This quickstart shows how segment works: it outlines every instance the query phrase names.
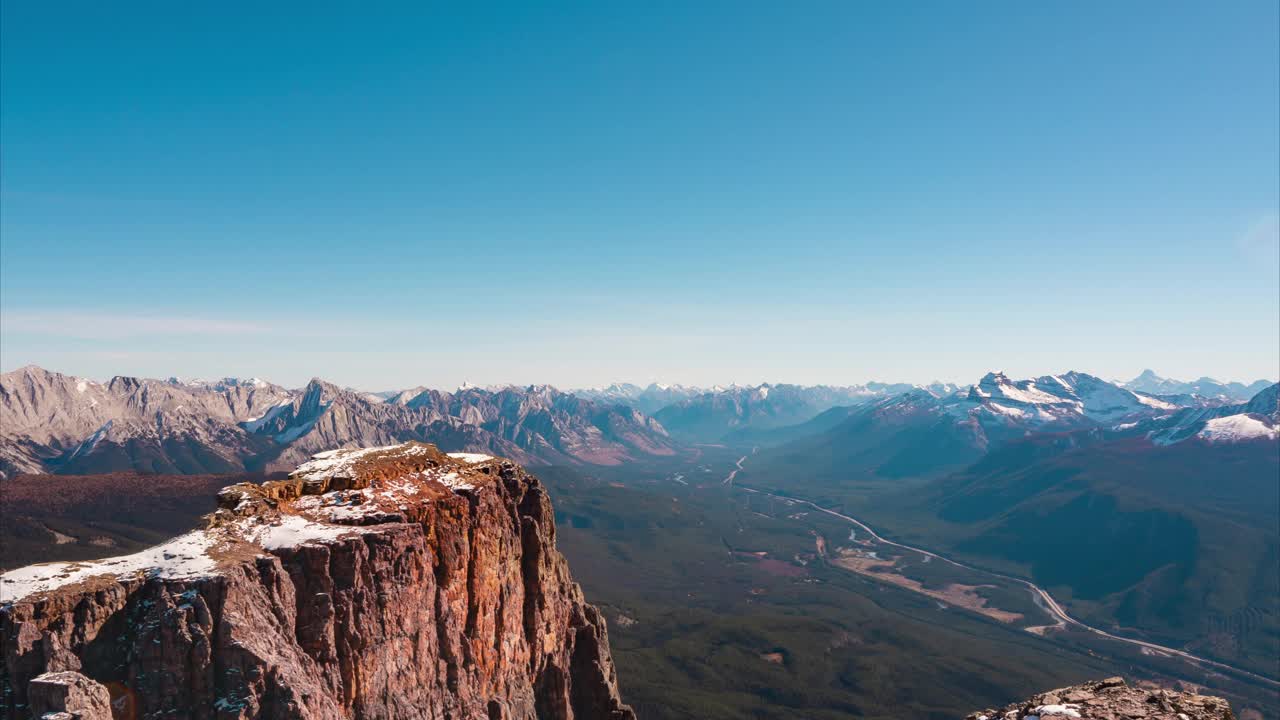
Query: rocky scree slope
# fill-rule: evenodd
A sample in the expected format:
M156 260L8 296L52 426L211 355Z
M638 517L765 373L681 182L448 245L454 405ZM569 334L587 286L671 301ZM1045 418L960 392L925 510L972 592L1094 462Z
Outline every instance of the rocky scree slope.
M635 714L620 701L603 616L586 602L556 546L552 507L541 484L513 462L476 454L445 454L423 443L320 453L285 480L229 486L219 493L219 510L207 517L207 526L139 554L86 563L55 563L23 567L0 576L0 709L4 718L25 717L34 698L43 712L80 710L48 706L52 696L100 697L104 687L119 716L213 718L445 718L630 720ZM48 693L61 684L77 692Z
M428 390L397 394L387 401L316 379L300 390L290 390L259 380L198 383L118 377L105 384L30 367L0 375L0 473L87 474L118 471L169 473L216 473L288 470L317 452L338 447L364 447L416 440L430 442L448 450L487 452L528 464L617 464L635 456L672 454L675 447L660 424L629 407L592 402L542 386L494 390L468 389L450 393Z
M1168 690L1135 688L1127 686L1123 679L1117 677L1052 691L1038 695L1025 702L1010 705L1000 709L987 709L969 714L965 720L1049 720L1053 718L1091 720L1130 720L1138 717L1147 720L1235 720L1228 702L1221 698Z

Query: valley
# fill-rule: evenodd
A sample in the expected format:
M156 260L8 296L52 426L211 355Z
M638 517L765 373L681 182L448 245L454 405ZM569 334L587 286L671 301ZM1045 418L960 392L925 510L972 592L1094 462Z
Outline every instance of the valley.
M927 549L886 539L857 517L833 511L794 496L760 491L729 480L739 471L739 450L719 449L720 476L696 467L655 468L647 475L634 471L625 478L603 473L594 485L580 477L559 476L550 482L559 503L579 514L566 516L565 551L583 574L583 582L607 599L606 606L625 618L625 628L614 627L615 651L620 667L644 678L659 670L631 653L639 651L623 641L638 634L650 638L648 613L683 615L701 604L723 613L759 612L765 615L804 607L802 615L829 618L835 634L862 613L854 609L867 600L892 613L878 633L905 649L923 641L916 633L943 628L975 635L971 652L1008 674L1014 657L1019 668L1047 661L1027 660L1047 652L1054 667L1065 667L1070 656L1105 664L1110 672L1162 682L1208 688L1266 716L1280 707L1274 678L1168 646L1120 635L1077 620L1049 591L1021 578L962 563ZM755 653L772 653L771 641L797 662L814 661L815 648L796 647L770 632L734 652L734 668ZM685 538L653 537L656 528L671 528L678 521L681 535L692 534L686 523L705 530L698 546L721 544L726 553L720 558L694 550ZM666 592L635 585L637 573L671 583ZM986 643L1017 645L1019 652L990 655ZM819 612L814 606L832 608L832 595L845 597L834 606L849 608L849 614ZM806 679L813 692L832 692L827 680ZM661 688L671 688L676 669L661 672ZM705 478L689 486L671 479L680 475ZM646 608L636 598L656 595L656 605ZM715 629L699 621L693 627L714 637ZM695 717L690 715L659 713L658 717ZM707 640L711 647L734 642ZM1068 684L1069 675L1050 683ZM881 662L896 663L891 652Z
M1010 624L1027 620L1026 616L1017 612L999 609L991 605L993 599L971 591L975 590L1000 589L1000 585L987 584L993 581L1024 587L1031 595L1036 607L1049 616L1052 624L1027 626L1021 629L1041 636L1071 627L1080 629L1106 639L1137 646L1145 654L1179 658L1212 671L1238 676L1257 683L1266 688L1280 689L1280 680L1170 647L1118 635L1087 624L1071 616L1045 589L1026 580L967 565L921 548L886 540L856 518L821 507L807 500L740 487L743 492L757 493L803 506L848 522L870 538L869 547L887 547L903 553L907 557L916 555L921 566L934 560L951 566L968 575L968 581L981 584L963 585L953 581L944 586L944 592L932 590L922 582L910 579L905 572L908 566L898 561L904 556L887 559L874 551L858 550L831 560L836 565L864 575L909 588L917 592ZM960 598L953 594L958 589Z

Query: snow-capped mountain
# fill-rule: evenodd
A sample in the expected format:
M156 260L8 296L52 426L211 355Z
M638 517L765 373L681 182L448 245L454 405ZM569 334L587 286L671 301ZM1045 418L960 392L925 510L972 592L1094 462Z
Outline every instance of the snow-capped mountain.
M1148 368L1133 379L1120 385L1125 388L1153 395L1166 396L1183 395L1228 402L1245 402L1271 385L1273 381L1257 380L1247 385L1236 381L1223 382L1207 377L1192 381L1185 381L1163 378Z
M1030 426L1059 424L1076 425L1088 421L1104 423L1127 417L1177 409L1174 404L1146 394L1127 389L1088 374L1072 371L1059 375L1051 375L1029 380L1013 381L1001 372L989 373L969 389L964 402L952 402L948 408L954 413L968 414L985 410L1022 421Z
M1120 424L1134 429L1142 422L1179 413L1183 409L1168 401L1121 387L1091 375L1075 371L1015 381L1001 372L990 372L974 384L944 395L917 388L855 409L846 419L818 435L800 439L778 451L784 455L832 458L831 467L849 471L860 468L888 476L925 475L962 467L1000 446L1036 433L1060 433L1090 430L1102 432Z
M1273 440L1280 439L1280 384L1274 384L1257 393L1246 403L1206 408L1188 408L1122 429L1134 434L1142 434L1156 444L1168 445L1194 439L1215 444Z
M117 377L104 384L31 366L0 375L0 472L97 472L125 470L172 473L229 472L286 467L320 451L337 447L383 445L410 440L434 442L446 450L486 452L528 463L617 464L636 454L669 455L674 445L658 422L631 408L593 402L543 386L489 390L472 388L450 393L420 388L401 392L387 400L314 379L302 390L291 390L260 380L179 381Z
M627 405L651 416L666 406L710 391L703 388L673 384L652 383L643 387L629 383L615 383L606 387L579 389L568 391L579 397L603 402Z
M699 442L713 442L721 440L730 433L748 428L761 429L775 428L804 422L834 407L860 405L913 390L940 394L955 390L952 386L935 384L928 389L906 384L873 383L864 385L844 386L808 386L777 384L723 388L704 392L668 406L655 413L654 417L676 437Z

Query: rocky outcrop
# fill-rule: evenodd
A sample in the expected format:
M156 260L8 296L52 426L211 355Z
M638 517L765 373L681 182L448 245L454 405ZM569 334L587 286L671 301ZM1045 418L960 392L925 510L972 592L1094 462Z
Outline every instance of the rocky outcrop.
M549 498L539 481L511 462L478 455L445 455L429 445L408 443L394 447L321 453L286 480L226 487L207 527L137 555L88 563L59 563L18 569L0 576L0 650L3 654L3 717L23 718L40 692L32 681L48 673L77 672L108 689L118 717L267 718L631 719L635 716L620 700L603 616L585 601L555 545L555 527Z
M29 703L32 715L43 720L113 720L109 693L105 687L76 672L64 671L41 675L32 680L29 686Z
M969 714L965 720L1049 720L1053 718L1092 720L1128 720L1136 718L1147 720L1234 720L1234 716L1227 701L1220 698L1170 690L1129 687L1121 677L1051 691L1038 695L1025 702L1007 706L1002 709L988 709Z

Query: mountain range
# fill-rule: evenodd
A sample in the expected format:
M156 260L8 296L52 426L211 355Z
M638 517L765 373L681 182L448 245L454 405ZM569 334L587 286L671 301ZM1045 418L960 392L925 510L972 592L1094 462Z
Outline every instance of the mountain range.
M1073 372L1015 381L999 371L986 374L978 383L944 395L922 388L857 407L832 409L798 427L780 429L776 435L785 443L772 455L777 463L817 464L839 474L863 470L883 477L914 477L940 474L965 467L1004 444L1035 434L1051 434L1090 430L1118 437L1142 436L1149 442L1167 444L1195 437L1207 442L1229 442L1275 437L1280 424L1275 411L1275 384L1263 389L1247 402L1228 404L1195 396L1181 396L1182 403L1117 385L1088 374Z
M1079 372L1015 381L995 371L971 386L873 383L845 386L770 384L703 389L676 385L613 385L602 389L565 392L547 385L463 387L451 392L420 387L376 393L347 389L317 378L296 390L258 379L187 380L116 377L102 383L30 366L0 375L0 472L80 474L126 470L169 473L272 471L293 466L315 452L340 447L382 445L410 440L434 442L443 449L494 453L529 464L617 465L637 458L672 456L683 444L731 442L768 445L803 437L809 452L824 446L845 462L868 465L887 475L960 467L1002 443L1032 433L1098 428L1119 433L1144 433L1159 442L1175 442L1194 434L1217 442L1274 434L1277 425L1270 413L1241 409L1223 393L1238 393L1243 384L1176 383L1145 373L1132 383L1116 384ZM1157 394L1130 387L1140 380L1163 389L1213 391Z
M302 389L292 390L260 380L244 381L190 382L119 377L100 383L31 366L0 375L0 471L7 473L90 473L126 470L178 473L273 471L291 467L316 452L339 447L384 445L410 440L431 441L446 450L488 452L532 464L616 464L636 455L670 455L675 445L660 424L631 407L593 402L544 386L490 390L470 388L451 393L426 390L385 400L315 379Z
M1218 400L1226 402L1238 402L1248 400L1272 383L1266 380L1258 380L1247 385L1239 382L1222 382L1205 376L1195 381L1183 381L1164 378L1158 375L1152 369L1147 369L1133 379L1120 385L1126 388L1155 395L1181 395L1196 396L1209 400Z

